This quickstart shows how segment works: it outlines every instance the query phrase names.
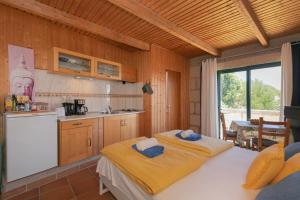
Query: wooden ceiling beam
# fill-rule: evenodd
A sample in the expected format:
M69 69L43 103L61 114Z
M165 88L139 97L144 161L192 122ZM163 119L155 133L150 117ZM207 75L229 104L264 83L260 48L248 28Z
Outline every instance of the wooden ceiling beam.
M140 40L130 37L104 27L83 19L59 10L41 3L34 0L0 0L0 3L28 12L32 14L40 16L57 22L77 28L81 30L89 32L117 42L122 43L135 48L143 50L150 50L150 44Z
M239 10L241 14L245 19L250 26L250 27L255 35L262 45L263 46L268 46L268 39L266 34L261 24L253 10L249 2L249 0L233 0L236 6Z
M186 31L172 22L159 16L153 11L141 3L135 0L106 0L113 4L140 18L157 27L192 45L206 52L216 56L220 55L220 51L209 44L205 41L201 39Z

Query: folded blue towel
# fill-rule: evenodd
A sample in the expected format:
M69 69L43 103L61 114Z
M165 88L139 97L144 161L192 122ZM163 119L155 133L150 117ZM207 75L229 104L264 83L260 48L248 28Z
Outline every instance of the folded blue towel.
M176 137L177 137L184 140L191 141L196 141L201 139L201 134L195 133L191 134L190 136L185 138L181 136L182 131L178 133L176 133Z
M152 158L157 156L163 153L164 151L164 146L158 145L154 146L144 150L145 151L142 151L138 150L136 144L135 144L131 146L133 147L132 148L143 155L147 157Z

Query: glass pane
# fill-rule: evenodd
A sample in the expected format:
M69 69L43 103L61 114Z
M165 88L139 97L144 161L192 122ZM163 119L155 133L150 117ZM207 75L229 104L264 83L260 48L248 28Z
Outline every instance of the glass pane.
M90 60L78 57L69 55L63 53L59 53L59 67L72 70L87 72L90 72L91 70L91 62Z
M265 120L274 121L279 121L280 104L281 86L281 66L276 67L266 68L261 69L251 70L251 119L257 119L260 117L264 117Z
M97 72L100 74L111 76L113 76L118 77L120 72L118 66L113 66L115 65L99 62L97 64Z
M220 101L221 105L220 110L225 115L225 119L227 127L227 129L229 129L232 121L235 120L247 120L246 97L246 73L247 72L244 71L240 72L224 73L220 75ZM220 132L222 138L222 135L223 137L222 130Z

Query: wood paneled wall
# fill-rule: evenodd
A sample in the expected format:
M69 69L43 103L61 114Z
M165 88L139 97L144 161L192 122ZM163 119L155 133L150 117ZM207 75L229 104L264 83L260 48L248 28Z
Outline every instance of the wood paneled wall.
M171 51L155 45L151 45L151 51L133 51L118 47L89 35L78 31L44 19L0 4L0 104L0 111L3 111L3 97L9 93L8 89L9 85L8 78L8 61L7 48L8 44L13 44L34 49L35 57L35 68L47 70L50 66L52 48L54 46L71 50L86 54L119 62L126 66L137 67L138 71L138 81L145 82L150 81L153 87L154 93L152 96L144 95L144 107L145 111L141 126L141 135L151 136L154 133L166 130L165 117L166 110L165 79L166 69L181 72L181 114L181 128L188 128L189 123L188 94L188 62L186 58Z
M151 45L151 52L143 52L135 53L136 62L139 69L139 81L146 82L150 81L154 92L152 96L145 94L144 97L144 108L146 112L144 115L144 130L146 136L150 136L154 133L161 132L166 130L166 70L170 70L182 73L181 74L181 115L180 126L183 130L189 127L189 96L188 92L189 76L189 71L188 62L186 58L156 45Z
M126 66L135 67L134 58L132 60L133 52L113 45L109 43L100 40L91 35L86 34L70 28L47 20L0 4L0 85L1 88L0 93L0 111L3 111L3 96L8 94L8 61L7 48L8 44L12 44L32 48L34 49L35 59L35 68L40 69L48 69L50 66L51 53L54 46L59 47L97 57L119 62Z

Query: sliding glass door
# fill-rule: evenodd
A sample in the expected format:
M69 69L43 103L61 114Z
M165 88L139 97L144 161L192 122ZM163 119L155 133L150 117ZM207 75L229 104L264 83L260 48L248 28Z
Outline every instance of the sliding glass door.
M220 86L219 90L220 90L219 96L220 100L220 112L224 113L225 117L226 124L230 124L233 120L247 120L246 93L246 78L247 73L244 71L238 71L236 72L221 73L220 76ZM221 129L221 136L223 134Z
M279 61L275 63L271 63L234 69L222 70L218 71L218 92L219 112L224 113L227 127L228 128L233 120L241 120L241 121L253 119L258 119L260 116L267 120L275 121L279 121L280 96L281 92L281 65ZM220 135L222 138L222 129Z
M265 120L272 121L279 121L280 106L281 86L281 67L279 66L277 67L272 67L259 69L251 70L251 92L250 96L251 102L251 114L250 112L251 119L257 119L260 117L264 117Z

